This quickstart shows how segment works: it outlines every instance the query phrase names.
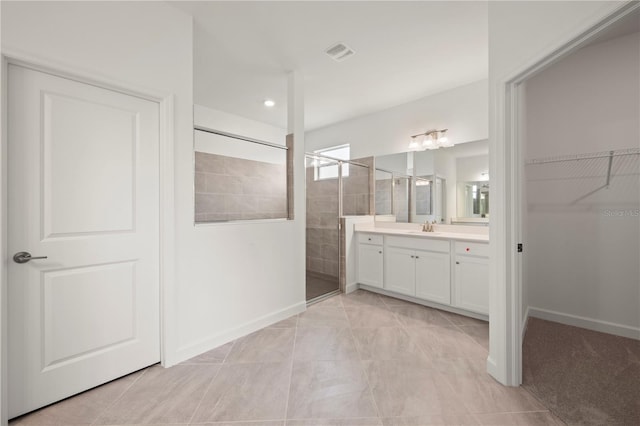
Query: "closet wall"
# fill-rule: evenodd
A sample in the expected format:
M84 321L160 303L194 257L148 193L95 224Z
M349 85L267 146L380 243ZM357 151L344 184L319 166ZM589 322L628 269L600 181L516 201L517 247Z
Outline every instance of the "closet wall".
M604 188L609 164L608 157L575 161L565 161L525 166L526 196L525 223L524 286L523 307L530 315L635 338L640 338L640 196L639 155L614 157L612 164L612 176L609 188ZM526 128L525 160L640 148L640 34L633 33L586 47L548 68L527 82L525 101Z

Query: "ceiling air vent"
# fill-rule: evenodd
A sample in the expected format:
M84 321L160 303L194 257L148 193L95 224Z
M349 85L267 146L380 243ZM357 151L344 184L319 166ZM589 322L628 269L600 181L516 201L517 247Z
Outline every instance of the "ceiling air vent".
M325 50L325 53L335 61L340 62L354 55L355 51L349 47L342 43L339 43L332 46Z

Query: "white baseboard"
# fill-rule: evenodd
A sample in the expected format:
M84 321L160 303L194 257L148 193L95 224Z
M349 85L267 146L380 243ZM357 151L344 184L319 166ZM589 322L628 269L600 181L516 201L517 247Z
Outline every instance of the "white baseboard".
M528 307L528 317L533 317L556 322L567 325L575 326L591 330L615 335L633 339L640 340L640 328L589 318L533 307Z
M389 291L384 289L363 284L359 284L358 288L381 294L387 296L411 302L425 306L462 315L478 319L484 321L489 321L489 316L484 314L474 312L452 306L429 301L422 299Z
M486 361L486 365L487 373L493 377L496 380L500 382L497 377L501 377L501 376L498 371L497 365L494 359L489 355Z
M302 312L306 311L306 302L303 301L280 310L263 316L243 324L239 326L205 338L195 343L190 344L183 347L178 350L174 359L176 359L176 364L182 362L206 352L227 343L256 331Z
M348 294L360 288L358 283L350 283L352 284L347 284L345 291L345 294Z

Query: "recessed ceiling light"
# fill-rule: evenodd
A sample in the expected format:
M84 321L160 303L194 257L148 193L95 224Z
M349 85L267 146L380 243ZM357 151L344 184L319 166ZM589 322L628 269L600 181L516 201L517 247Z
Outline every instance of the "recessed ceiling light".
M270 99L266 99L265 101L264 99L264 106L269 108L275 106L275 101L274 101Z

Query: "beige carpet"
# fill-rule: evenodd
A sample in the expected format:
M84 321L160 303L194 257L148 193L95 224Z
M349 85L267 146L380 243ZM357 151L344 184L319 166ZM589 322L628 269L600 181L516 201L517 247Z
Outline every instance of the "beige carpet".
M538 319L530 317L523 347L523 386L537 397L555 414L569 425L624 425L635 426L640 425L640 341L620 337Z

